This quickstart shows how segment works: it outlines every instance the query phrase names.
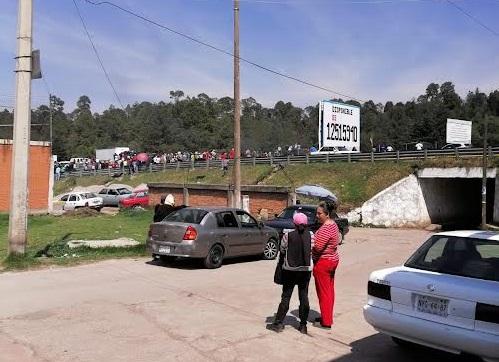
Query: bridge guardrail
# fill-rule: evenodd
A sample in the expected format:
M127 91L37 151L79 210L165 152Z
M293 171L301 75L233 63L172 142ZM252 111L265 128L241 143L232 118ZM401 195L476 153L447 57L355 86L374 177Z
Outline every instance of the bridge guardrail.
M285 156L265 158L251 158L241 157L241 165L275 165L279 164L284 165L315 163L342 162L365 162L390 161L432 159L443 157L470 158L475 157L481 157L483 154L483 148L466 148L462 149L440 150L404 151L398 151L378 153L323 154L315 155L291 156ZM139 173L150 172L158 172L177 169L185 169L222 168L221 160L211 160L207 161L189 161L161 164L151 164L147 167L143 166L139 168ZM120 174L128 174L128 170L118 169L80 170L62 173L60 178L65 178L73 176L78 177L99 175L112 177ZM499 147L489 147L487 151L489 156L495 155L499 155ZM233 165L233 160L229 160L229 166Z

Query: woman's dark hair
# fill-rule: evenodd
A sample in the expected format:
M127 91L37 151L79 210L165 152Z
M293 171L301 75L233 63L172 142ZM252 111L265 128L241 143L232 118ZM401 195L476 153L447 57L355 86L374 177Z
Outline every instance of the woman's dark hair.
M296 228L299 233L299 234L303 234L305 230L307 227L306 225L300 224L301 225L296 225Z
M321 201L318 206L319 207L321 207L330 218L334 213L336 210L336 203L332 201Z

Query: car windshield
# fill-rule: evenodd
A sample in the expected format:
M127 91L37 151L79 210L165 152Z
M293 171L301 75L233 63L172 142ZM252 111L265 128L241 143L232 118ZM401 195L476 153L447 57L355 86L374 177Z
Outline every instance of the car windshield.
M183 208L172 213L167 216L163 221L190 223L198 224L202 221L204 217L208 212L204 210L198 209Z
M87 199L96 197L97 196L93 193L83 193L79 195L84 199Z
M422 245L406 263L405 266L413 268L479 279L499 281L499 241L486 239L440 235L435 235Z
M293 216L296 211L296 209L292 208L287 208L283 210L278 216L280 218L288 219L292 219Z
M303 213L307 216L308 220L309 223L313 223L314 221L315 210L306 209L300 208L285 208L278 216L279 218L288 219L292 219L295 213L299 212Z
M133 192L125 188L120 188L122 189L117 189L118 193L121 195L133 194L131 193Z

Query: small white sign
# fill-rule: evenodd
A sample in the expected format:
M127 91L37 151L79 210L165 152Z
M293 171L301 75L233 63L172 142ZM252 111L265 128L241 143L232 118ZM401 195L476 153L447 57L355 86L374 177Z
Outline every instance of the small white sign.
M446 138L446 143L459 144L471 144L472 122L470 121L454 119L447 119Z

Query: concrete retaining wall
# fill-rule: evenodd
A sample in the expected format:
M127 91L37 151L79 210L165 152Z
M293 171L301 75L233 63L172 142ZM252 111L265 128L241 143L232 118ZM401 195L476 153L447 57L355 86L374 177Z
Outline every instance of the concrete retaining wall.
M348 215L350 221L360 221L364 224L370 224L378 226L393 227L424 227L430 224L431 222L420 185L416 176L411 175L394 184L376 195L368 201L363 204L362 207L355 210Z

